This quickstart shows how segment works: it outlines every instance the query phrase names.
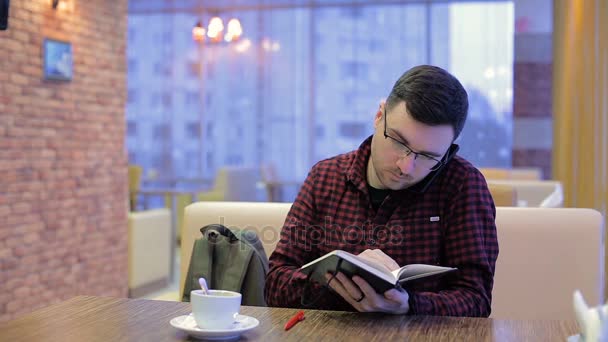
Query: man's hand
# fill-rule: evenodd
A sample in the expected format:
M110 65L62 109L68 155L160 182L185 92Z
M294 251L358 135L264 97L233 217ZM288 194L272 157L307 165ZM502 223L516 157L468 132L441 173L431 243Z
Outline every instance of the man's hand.
M395 270L401 268L396 261L379 249L368 249L357 255L364 259L372 261L374 263L379 264L383 266L391 272Z
M351 280L342 273L338 273L335 278L330 281L329 286L357 310L360 312L381 312L397 314L406 314L409 310L409 294L404 290L391 289L387 291L382 295L377 293L367 282L358 276L354 276ZM325 274L328 281L333 277L330 274Z
M336 276L329 284L332 289L339 294L356 309L361 312L384 312L398 314L403 314L409 312L409 294L404 290L391 289L387 291L382 295L377 293L366 281L356 275L351 279L339 272ZM378 249L368 249L357 256L381 265L390 271L397 270L399 266L396 261ZM331 275L325 275L328 281L331 279Z

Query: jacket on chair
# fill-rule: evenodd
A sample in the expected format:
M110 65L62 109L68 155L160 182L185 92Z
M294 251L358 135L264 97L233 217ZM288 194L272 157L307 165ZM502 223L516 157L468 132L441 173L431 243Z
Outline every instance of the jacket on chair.
M217 289L238 292L242 294L242 305L257 306L266 306L264 295L265 276L268 271L268 260L260 240L254 231L247 230L231 229L219 224L212 224L201 228L202 237L196 240L193 249L187 275L185 280L182 301L190 301L190 291L200 289L198 280L201 276L205 278L210 289Z

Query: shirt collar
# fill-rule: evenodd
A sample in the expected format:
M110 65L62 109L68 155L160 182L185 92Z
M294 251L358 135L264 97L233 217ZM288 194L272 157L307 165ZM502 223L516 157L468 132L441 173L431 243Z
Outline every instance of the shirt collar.
M351 163L348 167L346 174L348 180L352 182L357 188L363 191L367 191L367 166L369 158L371 154L371 143L373 135L363 141L357 150L355 150L354 157Z

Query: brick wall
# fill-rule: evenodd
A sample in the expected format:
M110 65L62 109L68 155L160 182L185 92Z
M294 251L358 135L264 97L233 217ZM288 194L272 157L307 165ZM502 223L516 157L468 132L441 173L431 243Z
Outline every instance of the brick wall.
M515 0L514 73L514 101L513 114L514 122L512 163L514 167L537 167L543 171L543 178L551 179L553 130L552 109L552 0Z
M11 1L9 31L0 31L0 322L77 295L127 296L127 163L124 144L126 87L125 57L127 0L103 0L71 1L73 8L53 10L47 0ZM42 41L46 37L72 42L75 74L71 82L46 81L42 79Z
M543 178L550 179L552 175L551 171L552 165L552 62L530 62L520 61L515 63L514 68L514 122L519 131L514 132L513 166L532 167L539 167L543 173Z
M513 166L532 167L539 167L543 172L543 178L550 179L552 175L551 171L552 165L552 61L536 62L516 61L514 67L514 122L519 131L514 133ZM539 137L548 137L548 139L543 139ZM546 39L550 39L549 35Z

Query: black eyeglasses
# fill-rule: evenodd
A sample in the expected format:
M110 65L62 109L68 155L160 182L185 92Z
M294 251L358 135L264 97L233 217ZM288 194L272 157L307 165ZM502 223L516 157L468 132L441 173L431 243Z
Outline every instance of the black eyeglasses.
M391 146L395 152L408 157L413 154L414 156L415 165L429 170L434 171L440 168L443 163L443 161L427 154L423 153L416 152L407 145L399 140L387 134L387 117L386 106L384 109L384 137L392 142Z

